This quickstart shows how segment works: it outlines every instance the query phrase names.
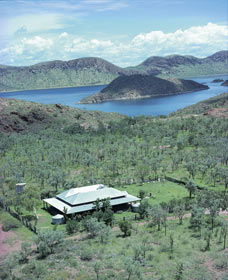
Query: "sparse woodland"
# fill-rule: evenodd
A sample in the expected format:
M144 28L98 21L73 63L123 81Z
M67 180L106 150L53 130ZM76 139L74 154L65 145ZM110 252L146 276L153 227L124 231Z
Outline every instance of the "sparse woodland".
M87 125L80 119L85 117L85 111L76 118L74 109L68 113L68 119L72 115L71 121L60 122L61 113L52 111L58 118L50 118L44 126L27 125L19 132L0 132L0 195L3 202L22 215L30 215L32 221L42 207L42 198L52 196L66 189L99 183L123 189L143 199L136 219L135 214L127 212L113 214L107 201L103 209L97 208L92 217L78 217L57 228L42 229L27 243L22 243L21 251L9 256L1 265L0 279L100 279L150 279L191 280L213 279L224 280L228 279L228 223L225 211L228 207L228 142L227 138L228 124L226 116L218 117L202 113L222 106L226 107L227 93L207 103L200 103L188 111L182 110L168 117L126 117L115 115L112 120L106 120L100 115L94 115L87 119ZM172 183L167 181L167 176L185 182L170 201L168 191L172 192ZM24 193L18 197L15 192L15 185L19 182L27 182L27 187ZM1 224L7 219L2 211L0 217ZM153 185L159 187L155 196L153 192ZM13 111L17 111L15 102Z

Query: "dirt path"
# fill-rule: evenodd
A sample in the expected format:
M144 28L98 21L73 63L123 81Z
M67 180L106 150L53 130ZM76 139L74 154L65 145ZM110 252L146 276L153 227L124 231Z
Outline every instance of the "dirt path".
M224 210L226 211L221 211L220 210L219 215L225 216L228 216L228 211ZM178 218L174 216L171 216L167 217L167 220L178 220ZM183 219L188 218L192 217L191 216L191 213L186 213L183 217ZM143 221L145 222L140 222L136 224L138 225L143 225L148 223L151 221ZM207 212L206 210L205 214L209 214L208 210ZM116 229L119 227L115 227L112 229Z
M21 246L21 240L18 240L17 235L12 231L4 232L2 229L2 225L0 225L0 262L4 260L4 259L9 253L14 252L20 250Z

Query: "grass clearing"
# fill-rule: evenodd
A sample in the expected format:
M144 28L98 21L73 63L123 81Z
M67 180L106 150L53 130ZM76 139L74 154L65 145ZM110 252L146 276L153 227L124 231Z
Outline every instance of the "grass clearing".
M188 191L182 186L172 182L167 181L164 181L160 182L155 182L145 183L141 185L138 185L134 184L122 187L117 188L122 191L126 191L130 194L137 196L139 195L139 191L142 190L146 192L146 197L147 195L150 204L158 204L162 202L167 202L173 199L180 199L186 197L188 197ZM153 196L150 196L150 192L151 194Z

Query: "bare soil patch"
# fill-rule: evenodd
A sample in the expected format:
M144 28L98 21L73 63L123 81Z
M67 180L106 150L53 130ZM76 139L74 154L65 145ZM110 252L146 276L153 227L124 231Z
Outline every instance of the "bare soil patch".
M4 232L2 229L2 225L0 225L0 263L9 253L14 252L20 250L21 246L21 240L18 240L17 235L12 231Z
M216 117L228 117L228 108L217 108L210 110L205 113L205 115L210 115Z

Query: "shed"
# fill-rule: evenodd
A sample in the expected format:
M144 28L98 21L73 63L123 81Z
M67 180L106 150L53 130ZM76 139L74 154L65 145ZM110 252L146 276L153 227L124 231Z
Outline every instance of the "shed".
M25 188L26 184L27 183L20 183L16 184L16 193L19 194L23 192Z
M63 224L65 221L65 219L63 215L59 214L58 214L54 216L52 216L52 224L56 225L61 224Z
M133 212L137 213L140 205L140 203L136 203L131 205L132 212Z

